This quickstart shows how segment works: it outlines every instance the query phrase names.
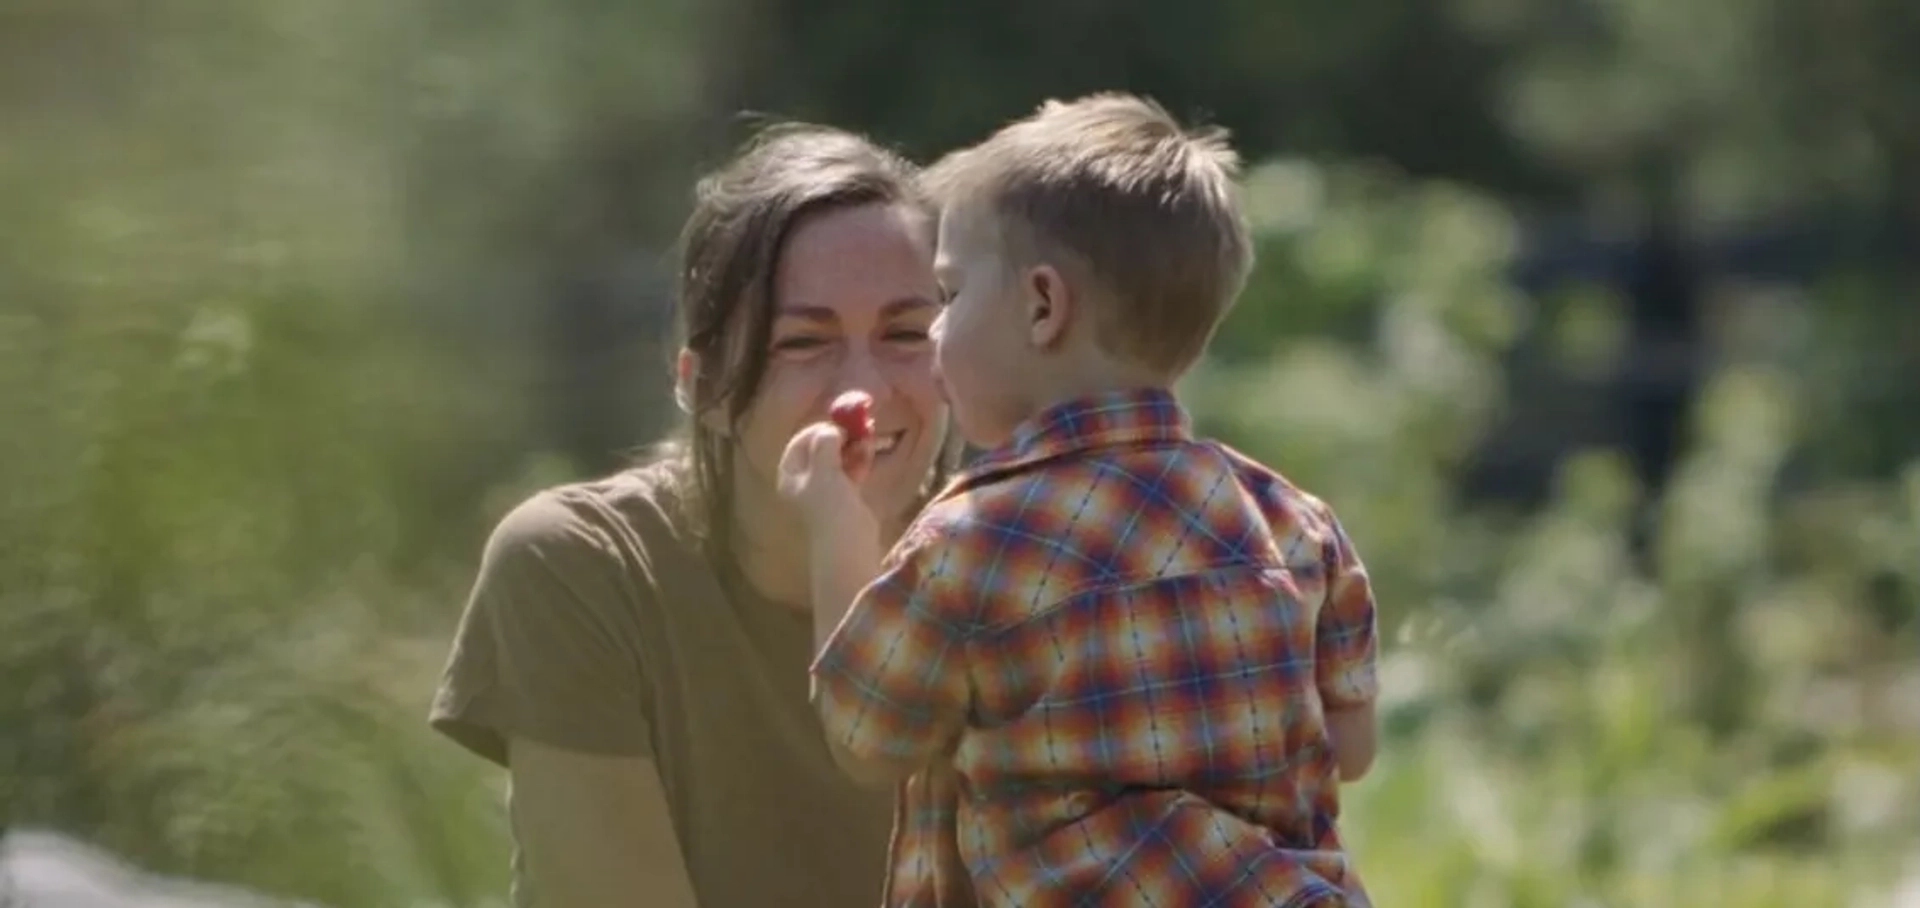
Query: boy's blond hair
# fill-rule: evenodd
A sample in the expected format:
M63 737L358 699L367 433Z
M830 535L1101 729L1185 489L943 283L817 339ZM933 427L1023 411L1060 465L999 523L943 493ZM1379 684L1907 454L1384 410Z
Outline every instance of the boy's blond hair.
M1196 361L1242 289L1253 260L1251 238L1234 195L1239 162L1224 129L1186 130L1155 101L1127 94L1099 93L1068 102L1049 100L1030 116L1005 126L981 143L950 154L926 173L927 184L950 210L991 217L1010 270L1045 262L1068 273L1070 279L1095 285L1114 305L1093 311L1096 337L1111 352L1175 377Z

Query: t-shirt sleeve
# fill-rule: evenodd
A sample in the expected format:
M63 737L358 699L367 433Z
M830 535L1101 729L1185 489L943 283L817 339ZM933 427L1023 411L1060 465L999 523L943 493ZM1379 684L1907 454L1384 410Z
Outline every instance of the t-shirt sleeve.
M1326 580L1325 599L1319 612L1316 631L1316 682L1324 704L1329 708L1356 707L1371 703L1377 696L1377 621L1375 600L1367 571L1352 542L1330 510L1324 514L1330 532L1322 553Z
M523 502L497 525L488 541L429 714L429 725L485 759L506 765L508 739L521 737L566 750L609 756L650 756L649 697L639 651L636 598L641 592L605 533L595 525L586 506L559 491L546 491Z

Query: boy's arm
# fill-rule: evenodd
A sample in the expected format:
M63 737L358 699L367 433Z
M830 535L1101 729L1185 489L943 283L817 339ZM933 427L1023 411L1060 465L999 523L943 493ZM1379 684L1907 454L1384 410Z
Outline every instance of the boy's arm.
M1326 516L1331 533L1323 554L1326 577L1326 596L1319 613L1316 630L1316 682L1327 716L1328 729L1343 782L1361 779L1372 766L1377 747L1377 650L1376 605L1366 569L1337 518L1328 512Z
M812 667L812 699L823 726L829 749L843 770L859 784L882 787L901 781L947 749L960 730L969 699L964 660L965 632L938 595L944 548L934 548L931 533L923 530L900 542L875 577L861 589L855 577L860 571L858 556L848 553L817 556L814 593L830 602L850 587L858 591L851 606L821 646Z
M1327 728L1335 753L1340 781L1345 782L1359 781L1370 769L1377 752L1377 721L1375 704L1368 703L1363 705L1334 709L1327 712Z
M846 521L834 531L814 533L809 542L810 591L813 631L813 653L822 650L864 587L873 582L881 571L883 553L877 524L871 521Z

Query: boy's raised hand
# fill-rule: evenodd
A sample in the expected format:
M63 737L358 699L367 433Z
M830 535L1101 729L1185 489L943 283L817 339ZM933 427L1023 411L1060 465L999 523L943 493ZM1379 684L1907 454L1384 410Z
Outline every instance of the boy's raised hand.
M863 392L848 392L834 402L829 419L805 427L789 441L777 470L780 494L797 504L808 534L810 590L816 648L824 644L859 592L878 572L881 551L878 521L861 496L860 484L872 467L874 455L872 448L871 398Z
M873 464L871 398L865 392L849 391L834 400L828 419L805 426L789 441L778 467L779 494L798 505L807 524L824 532L849 519L873 519L861 498L860 485Z

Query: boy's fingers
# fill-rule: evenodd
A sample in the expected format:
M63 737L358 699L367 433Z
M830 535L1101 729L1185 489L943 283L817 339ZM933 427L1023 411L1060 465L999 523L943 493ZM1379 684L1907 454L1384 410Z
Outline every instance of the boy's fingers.
M814 458L814 443L812 426L795 434L787 443L776 469L777 480L780 493L789 498L800 495L811 472Z
M781 458L781 472L803 473L811 469L823 447L823 428L832 429L826 423L815 423L803 428L790 439Z
M843 455L843 450L853 447L845 444L845 434L839 427L825 421L804 427L790 439L777 469L781 490L789 496L801 494L804 488L816 479L816 474L823 469L836 469L858 476Z
M860 481L871 467L875 456L872 437L868 437L849 443L843 443L838 455L841 466L846 475L856 482Z
M837 463L846 440L844 432L832 422L824 421L814 424L804 431L809 437L807 442L809 466L816 469L823 465Z

